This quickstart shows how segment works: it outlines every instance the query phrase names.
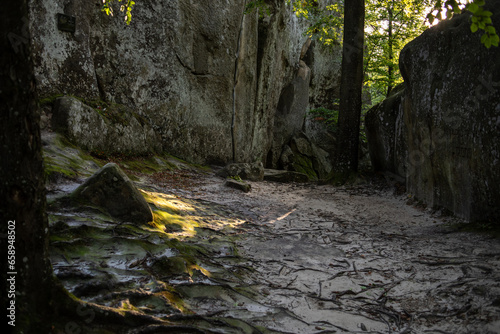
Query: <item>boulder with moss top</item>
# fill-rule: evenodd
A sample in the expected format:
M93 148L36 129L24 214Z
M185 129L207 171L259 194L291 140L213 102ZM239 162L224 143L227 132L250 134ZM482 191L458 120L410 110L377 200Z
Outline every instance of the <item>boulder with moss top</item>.
M79 203L94 206L106 211L111 216L119 221L130 222L141 224L150 222L154 219L150 208L143 196L123 171L114 163L108 163L76 189L72 194L72 199Z

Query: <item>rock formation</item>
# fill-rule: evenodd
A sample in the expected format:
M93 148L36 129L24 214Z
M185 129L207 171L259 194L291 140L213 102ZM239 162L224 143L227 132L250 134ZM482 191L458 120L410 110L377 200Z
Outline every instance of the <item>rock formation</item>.
M77 143L86 150L99 154L114 154L141 155L161 150L161 145L158 138L148 122L142 120L140 116L123 106L114 106L108 109L99 105L97 110L72 97L60 97L55 102L52 123L52 128L63 133L72 141Z
M404 95L404 85L402 84L393 89L389 97L368 111L365 118L365 124L366 134L369 146L369 151L373 169L377 171L388 171L393 173L402 177L406 177L406 170L407 150L406 137L407 133L403 117L403 106L401 102Z
M250 192L251 190L251 185L245 182L237 180L231 179L227 179L225 183L225 186L246 192Z
M284 146L279 162L279 167L285 170L300 172L307 175L311 181L315 181L327 178L332 169L331 156L328 152L318 147L305 133L301 132L291 138L289 144Z
M375 128L369 132L387 133L391 137L384 142L375 140L371 143L373 163L383 169L391 169L405 176L409 192L430 206L445 207L466 220L498 223L500 216L500 195L498 188L500 181L500 67L500 49L496 47L486 49L480 42L480 33L470 33L470 13L464 13L427 30L403 49L400 58L400 68L405 81L405 87L400 106L395 102L396 96L385 102L386 108L382 106L371 111ZM485 7L494 13L492 17L496 30L500 32L500 0L490 0ZM408 157L404 163L400 161L405 153ZM379 115L380 108L386 110Z
M37 85L40 97L49 97L58 94L73 95L89 100L102 100L128 106L146 120L160 138L162 149L176 156L195 163L217 163L262 161L266 165L276 165L283 145L289 141L293 133L285 124L285 118L292 120L292 130L300 130L309 101L309 96L314 95L313 104L324 103L338 88L340 53L338 48L331 52L321 48L304 36L305 26L283 1L270 2L270 14L260 18L257 12L244 14L246 1L238 0L229 2L174 0L163 2L142 2L135 5L132 24L128 27L119 18L107 16L100 12L100 3L56 0L49 2L31 2L32 19L29 23L33 32L32 41L36 70ZM58 30L55 18L58 12L76 17L76 29L74 33Z
M91 205L102 209L106 211L113 217L121 221L130 222L138 224L143 224L153 221L153 216L151 210L145 199L121 169L115 163L108 163L76 189L72 194L72 198L78 202Z
M241 179L253 181L262 181L264 177L264 168L261 162L255 163L232 163L227 165L220 171L217 174L222 177L240 177Z

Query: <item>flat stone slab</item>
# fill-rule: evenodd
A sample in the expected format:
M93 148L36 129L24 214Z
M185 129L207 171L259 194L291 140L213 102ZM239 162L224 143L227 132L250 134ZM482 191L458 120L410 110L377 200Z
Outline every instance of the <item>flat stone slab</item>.
M306 174L298 172L282 170L266 169L264 171L264 180L269 181L285 183L294 182L298 182L302 183L310 181Z
M247 183L242 181L238 181L233 179L227 179L225 183L225 186L240 190L246 192L250 192L251 188L251 185Z

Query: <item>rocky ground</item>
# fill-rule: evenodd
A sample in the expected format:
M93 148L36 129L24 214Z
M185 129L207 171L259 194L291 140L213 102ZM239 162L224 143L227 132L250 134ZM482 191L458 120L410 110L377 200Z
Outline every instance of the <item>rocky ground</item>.
M178 332L245 333L500 333L500 240L489 235L457 231L455 219L418 206L383 178L373 176L354 186L337 187L316 184L249 182L253 190L246 193L224 186L224 181L211 170L188 167L172 160L156 158L156 164L149 173L135 171L127 161L120 164L136 182L152 208L155 219L150 225L137 225L132 222L118 222L95 208L69 206L64 199L85 177L77 173L71 177L53 178L49 188L52 263L56 274L70 292L83 300L168 321L182 327ZM53 148L45 148L53 166L79 165L90 175L100 163L90 162L74 148ZM168 333L166 325L143 325L121 330L128 333ZM93 326L84 319L79 319L83 326Z

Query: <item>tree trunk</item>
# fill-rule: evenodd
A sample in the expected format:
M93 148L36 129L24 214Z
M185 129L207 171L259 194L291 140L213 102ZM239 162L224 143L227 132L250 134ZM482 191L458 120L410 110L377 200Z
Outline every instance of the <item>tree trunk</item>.
M0 137L0 214L2 262L2 281L7 283L7 293L2 293L2 309L7 311L7 321L12 332L37 333L50 333L49 317L54 283L48 252L48 222L44 211L46 202L39 122L35 99L35 90L29 40L27 0L4 2L0 16L1 48L0 59L0 104L2 108L0 115L1 132Z
M388 84L386 96L388 96L393 88L394 84L394 68L393 61L394 57L393 46L393 21L394 19L393 14L393 10L394 6L392 3L391 6L387 8L388 12L388 62L389 60L388 69Z
M360 123L362 100L364 37L364 27L365 7L364 0L350 0L345 2L344 27L342 68L340 95L339 118L339 127L334 169L334 179L338 179L339 177L345 181L345 177L358 170L358 155L359 145Z

